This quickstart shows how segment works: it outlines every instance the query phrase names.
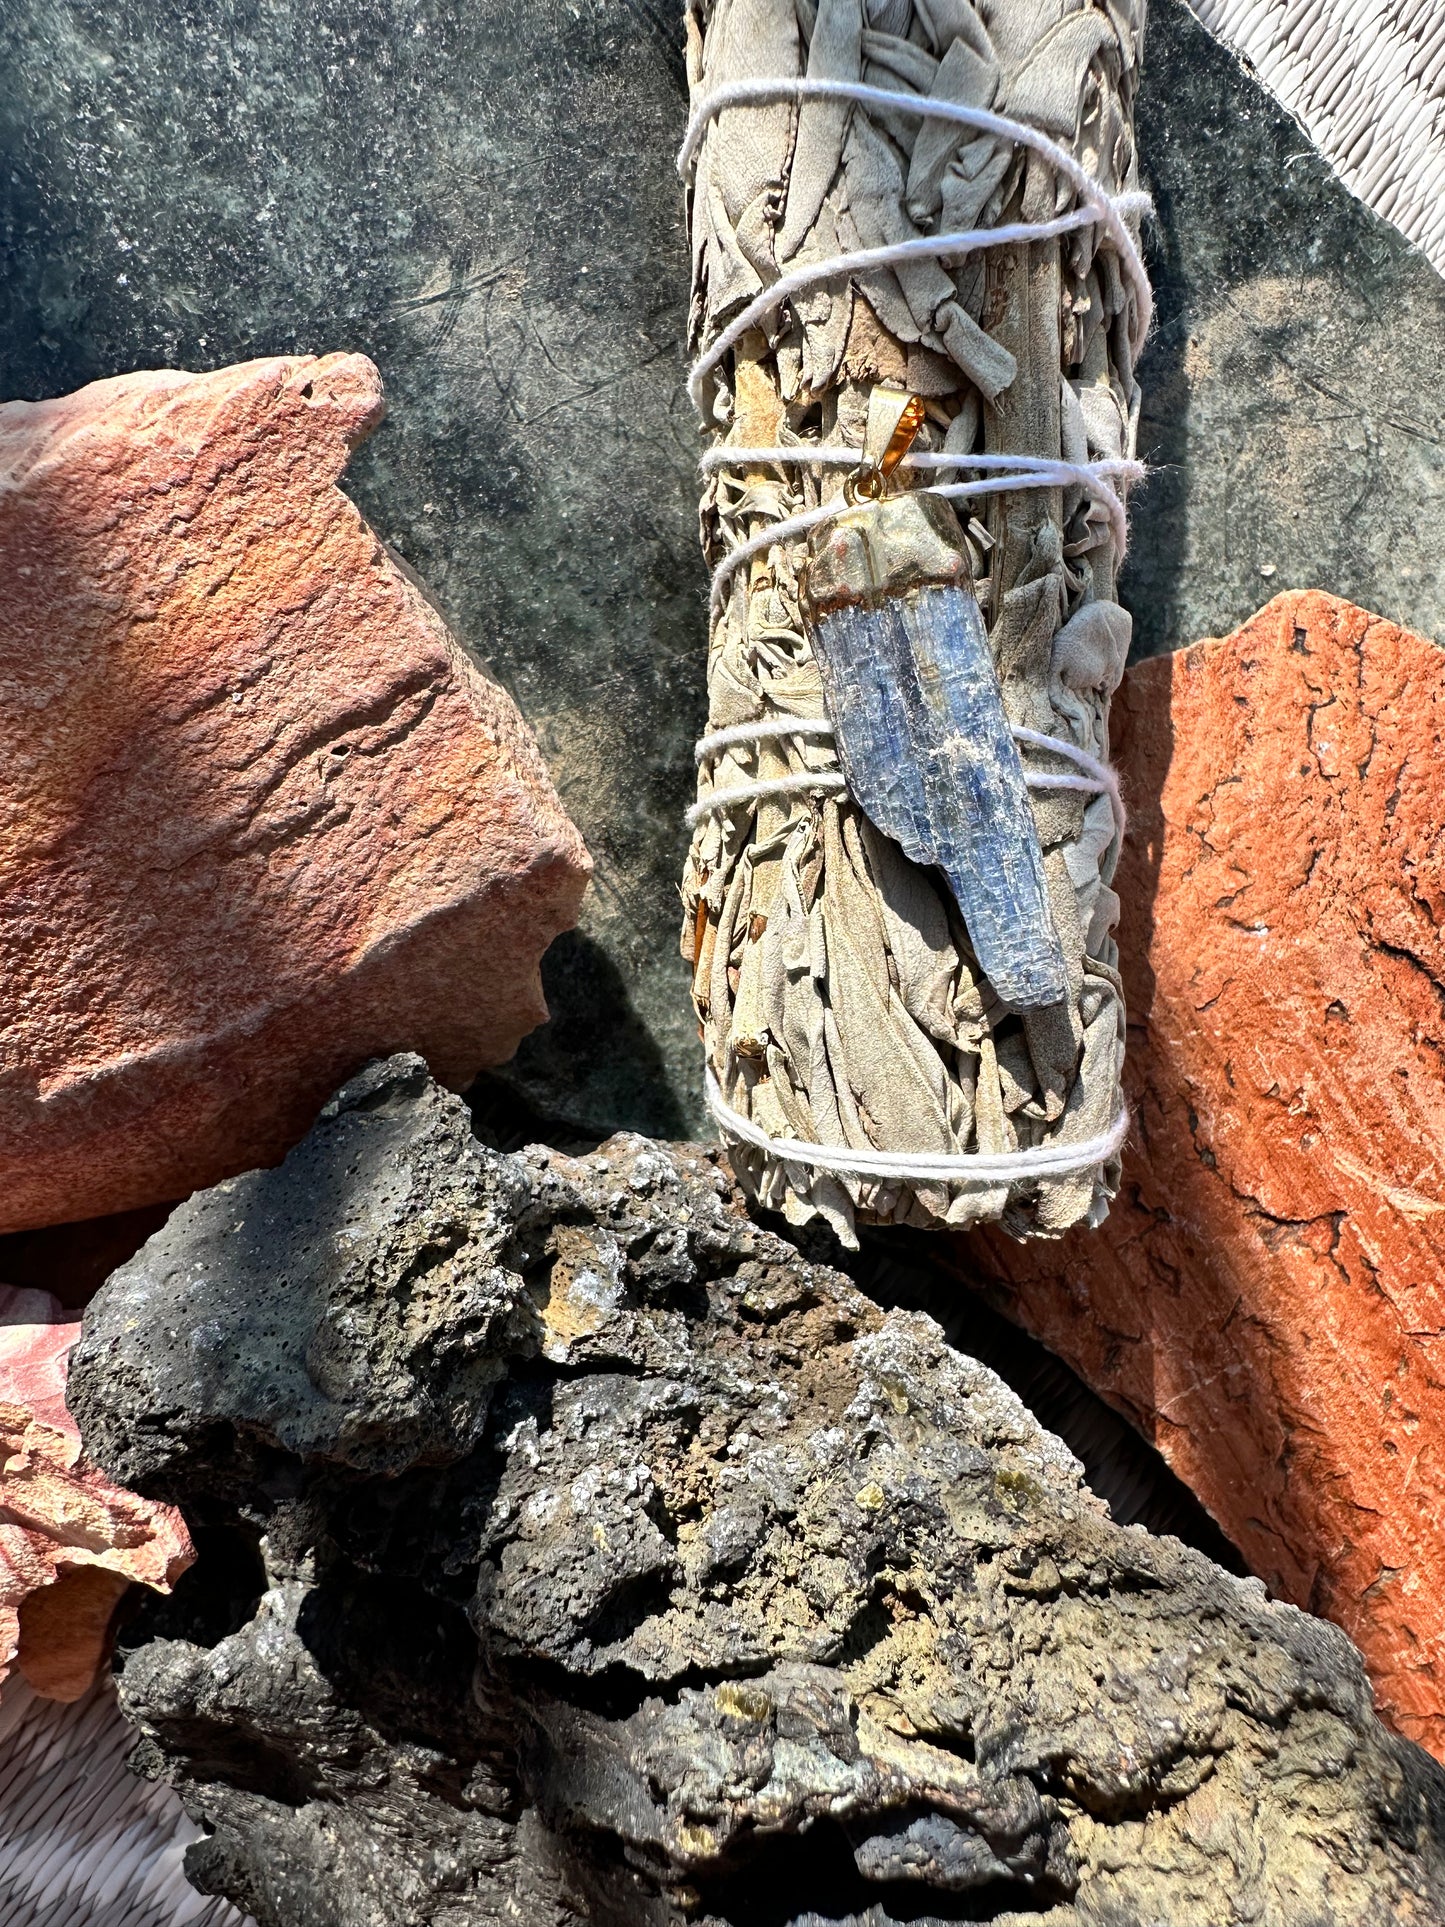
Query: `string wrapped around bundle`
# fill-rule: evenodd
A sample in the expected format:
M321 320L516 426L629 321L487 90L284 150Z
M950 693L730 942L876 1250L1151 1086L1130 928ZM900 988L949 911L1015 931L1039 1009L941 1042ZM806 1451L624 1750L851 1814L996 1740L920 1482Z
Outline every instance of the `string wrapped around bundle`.
M1100 1221L1119 1179L1124 1011L1114 935L1122 806L1108 759L1108 705L1126 658L1131 623L1116 598L1139 413L1134 364L1150 320L1132 121L1145 0L691 0L688 22L692 115L684 147L693 265L691 393L715 437L703 460L702 541L712 571L709 702L684 886L684 942L707 1059L707 1098L749 1193L797 1223L822 1214L851 1243L855 1220L917 1225L999 1219L1019 1237Z

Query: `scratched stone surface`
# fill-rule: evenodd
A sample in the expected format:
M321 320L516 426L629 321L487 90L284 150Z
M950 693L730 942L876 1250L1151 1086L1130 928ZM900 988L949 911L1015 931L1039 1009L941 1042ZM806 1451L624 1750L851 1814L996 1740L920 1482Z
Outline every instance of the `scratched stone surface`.
M700 1060L676 949L676 893L694 733L703 721L703 579L695 539L694 431L681 388L686 265L672 155L685 111L677 13L647 0L268 0L11 1L0 13L0 238L0 398L57 396L97 377L163 364L203 370L261 354L357 348L380 365L393 414L349 470L348 489L389 544L424 576L452 624L522 704L598 865L581 933L555 947L547 971L554 1022L522 1047L513 1080L537 1111L590 1129L701 1130ZM1437 639L1445 637L1445 569L1435 537L1445 488L1445 391L1439 359L1445 283L1331 177L1300 131L1173 0L1152 5L1139 124L1144 167L1161 211L1152 246L1161 317L1144 362L1144 447L1162 470L1138 503L1126 593L1141 654L1233 628L1278 589L1319 584Z
M1445 551L1437 538L1445 508L1445 281L1398 232L1350 195L1295 120L1174 0L1151 5L1138 122L1143 173L1158 210L1150 262L1159 301L1154 333L1138 370L1144 397L1139 452L1158 469L1136 506L1132 552L1120 593L1134 614L1134 655L1152 655L1233 631L1274 595L1292 589L1323 588L1438 642L1445 642Z

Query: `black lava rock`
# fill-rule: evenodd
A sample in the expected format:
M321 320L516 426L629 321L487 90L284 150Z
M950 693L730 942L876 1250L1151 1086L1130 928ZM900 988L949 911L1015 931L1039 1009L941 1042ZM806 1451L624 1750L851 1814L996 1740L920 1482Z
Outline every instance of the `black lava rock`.
M415 1058L396 1058L352 1081L284 1165L197 1195L100 1291L71 1364L70 1398L90 1451L114 1474L187 1510L202 1556L171 1599L146 1605L124 1635L120 1689L148 1770L171 1780L208 1831L191 1870L271 1927L574 1927L766 1927L968 1919L1070 1927L1253 1920L1289 1927L1383 1927L1445 1920L1445 1773L1376 1723L1360 1660L1346 1639L1178 1543L1114 1524L1070 1456L990 1370L952 1350L923 1313L879 1309L840 1275L749 1220L718 1153L621 1135L587 1157L489 1151Z

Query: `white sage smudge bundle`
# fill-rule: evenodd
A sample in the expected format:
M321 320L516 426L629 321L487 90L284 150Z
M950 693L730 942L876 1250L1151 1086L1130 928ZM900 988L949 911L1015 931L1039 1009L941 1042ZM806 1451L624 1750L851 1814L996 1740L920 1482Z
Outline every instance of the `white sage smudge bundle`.
M1108 705L1127 656L1130 622L1115 600L1139 404L1133 368L1151 313L1136 237L1142 209L1132 128L1145 0L688 0L691 121L683 151L693 255L692 394L715 434L703 463L702 540L713 573L708 732L701 743L682 936L708 1061L708 1096L742 1181L758 1201L800 1223L819 1213L850 1243L855 1220L920 1225L1000 1219L1014 1235L1053 1235L1105 1215L1127 1126L1119 1089L1125 1027L1111 886L1124 822L1108 757Z

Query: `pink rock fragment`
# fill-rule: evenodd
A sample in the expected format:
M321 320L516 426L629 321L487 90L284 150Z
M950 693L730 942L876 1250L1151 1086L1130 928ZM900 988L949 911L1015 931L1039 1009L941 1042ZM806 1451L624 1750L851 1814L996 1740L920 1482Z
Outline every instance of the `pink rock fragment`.
M195 1557L189 1536L178 1511L142 1499L114 1484L84 1456L80 1434L64 1403L68 1352L80 1334L80 1322L66 1322L58 1302L45 1293L0 1286L0 1682L15 1664L37 1693L59 1701L76 1701L90 1689L106 1653L115 1604L132 1581L166 1592Z

